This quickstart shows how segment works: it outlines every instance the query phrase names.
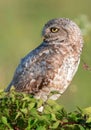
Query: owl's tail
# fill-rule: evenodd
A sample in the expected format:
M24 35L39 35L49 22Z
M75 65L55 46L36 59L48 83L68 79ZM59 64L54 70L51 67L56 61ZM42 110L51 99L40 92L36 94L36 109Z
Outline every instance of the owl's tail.
M5 90L4 88L4 92L9 92L12 86L12 81Z

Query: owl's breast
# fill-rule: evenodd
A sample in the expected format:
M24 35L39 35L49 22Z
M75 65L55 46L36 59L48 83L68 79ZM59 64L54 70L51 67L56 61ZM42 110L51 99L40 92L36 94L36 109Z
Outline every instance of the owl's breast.
M52 88L51 88L53 92L53 89L56 91L58 91L62 94L66 89L72 80L78 68L80 60L80 58L77 58L76 56L76 58L72 56L68 55L68 56L64 58L62 65L58 68L58 71L55 75L53 80L50 80L50 85Z

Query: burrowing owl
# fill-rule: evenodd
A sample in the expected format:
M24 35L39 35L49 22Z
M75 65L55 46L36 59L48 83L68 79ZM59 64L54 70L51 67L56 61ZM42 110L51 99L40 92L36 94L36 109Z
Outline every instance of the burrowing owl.
M40 46L39 46L22 59L20 63L16 69L14 76L11 82L5 91L9 91L12 86L14 86L16 91L20 92L24 92L34 94L36 98L41 98L45 100L47 99L47 97L51 91L58 91L61 94L57 94L51 96L51 99L55 100L56 99L64 92L72 80L78 68L79 63L80 59L80 55L82 51L83 44L83 40L80 29L79 28L74 22L66 18L57 18L59 19L54 19L47 22L44 27L42 33L43 39L44 37L43 41Z

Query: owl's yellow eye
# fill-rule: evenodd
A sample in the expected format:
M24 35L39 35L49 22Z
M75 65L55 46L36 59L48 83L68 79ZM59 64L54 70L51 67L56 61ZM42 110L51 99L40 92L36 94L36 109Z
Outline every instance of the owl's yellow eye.
M55 27L52 27L51 29L50 27L50 31L53 33L55 33L59 31L59 29Z

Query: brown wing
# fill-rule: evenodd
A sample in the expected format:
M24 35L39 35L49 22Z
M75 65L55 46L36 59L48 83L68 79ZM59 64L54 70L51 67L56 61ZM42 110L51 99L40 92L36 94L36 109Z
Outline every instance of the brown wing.
M53 79L58 70L59 67L61 66L63 57L62 56L61 52L57 51L60 49L58 47L58 50L53 47L53 45L51 46L48 45L48 46L44 44L41 44L40 46L33 51L29 53L26 57L22 59L20 64L18 66L14 74L13 80L12 81L10 85L8 86L11 87L11 85L15 86L15 89L18 91L23 91L29 93L35 93L37 92L45 86L49 85L50 79ZM61 58L61 62L60 60Z

